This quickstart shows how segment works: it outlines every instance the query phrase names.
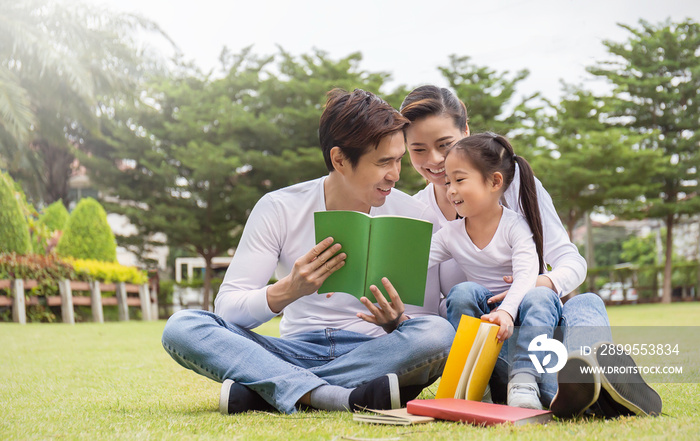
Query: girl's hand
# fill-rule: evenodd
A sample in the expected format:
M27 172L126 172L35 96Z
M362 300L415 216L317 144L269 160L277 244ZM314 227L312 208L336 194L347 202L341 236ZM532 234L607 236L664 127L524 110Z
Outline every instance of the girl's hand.
M368 298L362 297L360 300L366 307L371 314L358 313L357 317L370 323L373 323L383 328L385 332L390 333L397 328L399 324L408 319L404 314L405 307L396 290L388 279L384 276L382 283L389 296L391 302L387 301L379 289L375 285L371 285L370 289L376 300L378 305L374 305Z
M481 316L481 320L485 320L490 322L496 324L500 325L500 329L497 335L499 341L503 342L510 337L513 333L514 326L513 319L507 311L501 310L497 310L495 311Z

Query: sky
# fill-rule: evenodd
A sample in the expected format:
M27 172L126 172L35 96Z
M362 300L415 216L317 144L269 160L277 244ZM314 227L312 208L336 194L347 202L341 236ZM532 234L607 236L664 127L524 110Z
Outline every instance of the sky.
M172 38L184 55L205 71L218 68L218 57L224 45L234 53L252 44L254 52L261 55L275 54L278 45L294 55L311 53L314 48L324 50L335 60L357 51L363 54L361 69L388 72L393 75L384 92L402 83L411 87L424 84L447 85L438 70L438 66L447 66L450 55L469 56L474 63L502 72L528 69L531 75L517 88L520 96L538 92L551 99L558 100L561 94L561 80L599 91L606 89L603 83L585 72L585 68L608 57L603 40L624 41L631 34L616 23L638 25L640 18L655 24L668 19L678 21L689 18L700 22L700 0L481 0L405 0L401 1L357 0L342 2L327 0L247 0L82 0L120 12L132 12L154 21Z

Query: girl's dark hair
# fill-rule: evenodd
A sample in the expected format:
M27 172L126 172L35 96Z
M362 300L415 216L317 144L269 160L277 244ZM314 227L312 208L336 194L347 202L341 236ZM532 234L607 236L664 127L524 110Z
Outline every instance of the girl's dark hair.
M335 171L330 156L331 149L336 146L340 148L343 154L350 162L353 168L357 167L360 157L372 148L376 149L383 138L400 131L410 122L384 100L370 92L359 89L349 92L336 88L328 92L326 105L320 119L319 130L319 136L320 144L328 171Z
M544 273L543 243L543 230L537 195L534 173L528 162L523 158L515 154L512 146L505 137L489 132L469 136L458 141L447 151L446 156L452 154L458 154L467 159L479 170L485 181L496 172L500 172L504 180L503 190L505 191L512 183L515 173L515 164L519 167L520 181L519 202L521 211L524 215L533 235L539 260L539 274Z
M430 85L425 85L417 88L410 92L405 98L400 108L401 114L406 117L409 121L413 122L426 117L438 115L445 115L451 118L457 128L463 131L466 129L468 118L466 106L460 99L447 88L440 88Z

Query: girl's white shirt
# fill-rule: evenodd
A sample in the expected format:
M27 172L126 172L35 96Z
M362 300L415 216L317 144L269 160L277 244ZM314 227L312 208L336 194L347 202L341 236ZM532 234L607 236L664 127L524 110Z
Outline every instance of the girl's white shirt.
M587 271L587 265L585 260L579 253L575 245L570 241L567 233L554 207L551 197L544 188L539 180L535 178L536 188L543 227L543 249L545 263L551 266L552 270L545 274L551 279L557 293L561 297L575 290L585 279ZM454 285L466 281L465 276L458 265L452 261L448 261L439 265L440 288L444 297ZM412 197L431 207L439 221L439 225L443 227L452 220L445 218L436 201L434 191L434 187L432 182ZM502 204L520 215L519 192L520 184L519 171L516 164L515 178L502 197ZM443 303L441 310L444 317L445 308ZM502 274L500 278L507 275L512 274Z
M460 268L467 280L480 284L493 293L499 293L508 290L508 294L498 309L506 310L515 320L521 302L527 292L535 287L539 271L539 262L532 233L526 221L522 216L503 206L502 214L496 231L488 244L482 250L473 243L466 230L465 219L460 219L449 222L432 237L429 268L452 258ZM503 281L503 274L513 274L513 284L508 284Z

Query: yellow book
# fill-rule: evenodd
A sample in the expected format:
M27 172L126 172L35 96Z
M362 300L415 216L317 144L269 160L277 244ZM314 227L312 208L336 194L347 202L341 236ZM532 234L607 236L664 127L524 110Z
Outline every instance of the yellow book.
M481 401L487 386L503 343L498 341L496 337L499 330L499 326L464 314L460 321L435 398L454 398Z

